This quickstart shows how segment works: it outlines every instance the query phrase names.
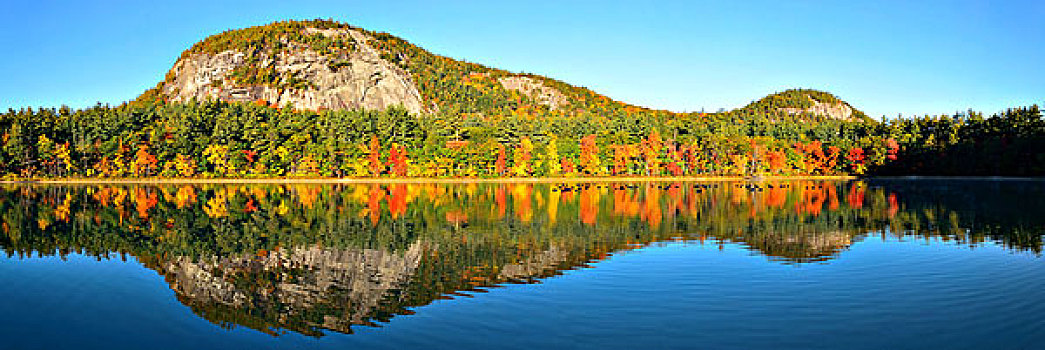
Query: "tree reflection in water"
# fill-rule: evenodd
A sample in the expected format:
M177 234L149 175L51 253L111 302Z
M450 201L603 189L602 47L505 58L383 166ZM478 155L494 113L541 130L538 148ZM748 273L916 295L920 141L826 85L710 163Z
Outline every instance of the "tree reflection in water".
M974 245L989 241L1020 251L1041 254L1044 218L1019 213L1040 213L1045 206L1045 186L1035 182L915 181L828 182L795 181L746 183L675 183L449 184L86 186L8 185L0 190L0 215L3 219L0 248L9 255L25 256L82 253L104 258L129 255L163 275L181 301L203 318L226 327L243 326L275 335L290 331L319 337L325 331L351 333L353 325L374 325L440 299L505 283L531 283L605 258L611 254L659 242L679 239L711 244L736 243L781 263L828 262L856 241L874 236L923 237Z

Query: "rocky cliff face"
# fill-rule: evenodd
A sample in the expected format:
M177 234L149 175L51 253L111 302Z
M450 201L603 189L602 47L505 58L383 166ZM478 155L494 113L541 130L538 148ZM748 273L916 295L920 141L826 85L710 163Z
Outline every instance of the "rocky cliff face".
M228 101L251 102L263 101L268 104L281 106L289 103L298 109L384 109L397 105L402 106L412 113L421 113L423 109L422 98L409 74L397 66L387 61L369 44L370 38L361 31L346 28L328 29L304 28L304 35L318 34L328 38L338 38L354 42L354 50L332 54L322 54L303 44L284 39L283 44L290 49L274 52L262 50L250 54L236 50L228 50L217 53L195 53L178 60L161 88L162 93L174 102L213 98ZM271 84L246 83L234 76L238 72L271 72L280 78Z
M540 82L528 77L522 76L499 77L498 81L505 89L517 91L522 94L532 99L536 102L547 106L552 110L565 106L568 102L566 97L559 91L551 87L546 86Z
M853 108L844 103L827 103L818 101L814 99L810 98L813 104L811 107L803 108L782 108L781 110L791 115L809 113L814 115L847 121L850 121L855 119L853 115Z

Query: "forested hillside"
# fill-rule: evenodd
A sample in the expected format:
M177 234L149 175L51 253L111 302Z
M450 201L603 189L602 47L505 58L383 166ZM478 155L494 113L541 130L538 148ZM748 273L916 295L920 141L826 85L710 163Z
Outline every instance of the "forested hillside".
M131 103L74 110L67 108L25 108L0 114L0 129L3 133L0 172L8 179L75 177L227 177L467 177L805 175L917 174L1042 175L1044 126L1038 106L1018 108L987 118L978 113L877 122L830 93L805 89L786 90L724 113L676 113L633 106L550 78L514 73L433 54L394 36L323 20L281 22L214 35L186 50L164 80Z
M611 100L590 90L536 75L519 74L434 54L390 34L374 32L327 20L289 21L225 32L207 38L184 52L162 82L140 97L139 101L189 102L192 98L199 100L211 98L284 107L285 103L300 109L354 109L350 100L344 106L328 101L311 102L332 91L338 91L347 100L367 98L350 91L372 89L392 80L409 82L407 89L417 89L424 108L406 108L417 113L463 114L474 117L535 116L574 116L589 115L612 116L639 114L672 114L666 111L655 111ZM407 95L377 91L377 97L409 107L413 102ZM384 64L392 65L394 69L381 69Z

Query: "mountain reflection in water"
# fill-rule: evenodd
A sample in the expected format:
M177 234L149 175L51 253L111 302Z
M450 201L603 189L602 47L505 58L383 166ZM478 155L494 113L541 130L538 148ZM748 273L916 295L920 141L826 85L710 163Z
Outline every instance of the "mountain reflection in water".
M66 255L73 252L105 258L127 254L164 276L179 300L203 318L225 327L243 326L274 335L289 331L321 337L326 330L351 334L353 325L375 325L437 300L506 283L530 283L603 259L614 253L664 241L685 240L707 244L738 243L779 263L828 263L855 242L872 237L932 237L972 245L990 241L1017 251L1040 255L1045 217L1017 214L1045 212L1044 186L1037 183L894 181L854 182L790 182L726 183L409 184L303 185L66 186L7 185L0 192L0 215L3 219L0 248L10 256Z

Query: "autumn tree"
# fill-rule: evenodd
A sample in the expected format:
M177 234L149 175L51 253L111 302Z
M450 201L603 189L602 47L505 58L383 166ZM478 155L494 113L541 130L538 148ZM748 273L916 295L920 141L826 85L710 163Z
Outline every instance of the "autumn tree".
M155 156L148 152L148 145L141 145L135 155L132 165L134 174L138 176L151 176L157 164L157 159Z
M180 154L176 154L174 161L174 166L179 177L190 178L196 174L196 165L195 160L190 157Z
M663 143L658 132L654 129L649 135L641 144L640 148L645 164L646 175L659 175L661 166L660 153L663 147Z
M786 154L782 151L776 150L778 151L766 151L765 156L766 162L771 174L778 174L787 166L787 161Z
M203 153L204 158L211 167L213 167L213 174L220 176L229 174L233 171L230 166L229 161L229 147L225 145L208 145L205 149Z
M300 160L300 164L299 169L301 169L300 173L304 175L315 176L320 174L320 166L318 161L313 155L309 154Z
M395 143L393 143L390 148L389 153L389 163L393 174L399 177L403 177L407 176L408 164L408 158L405 149Z
M548 136L544 152L542 152L539 159L540 164L546 167L546 175L551 176L557 176L562 172L561 159L559 155L557 143L557 137L553 134Z
M846 156L846 158L849 162L850 169L853 174L859 175L864 173L866 169L864 150L859 147L854 147L849 150Z
M570 158L564 157L561 161L561 170L563 174L570 175L575 175L577 172L574 162Z
M505 149L503 145L497 145L497 154L495 162L495 174L499 176L504 176L506 169L506 153Z
M613 161L612 174L616 176L623 175L627 174L628 170L629 157L629 153L628 146L624 145L613 145Z
M529 137L523 137L520 141L519 145L517 146L513 156L514 156L513 173L516 176L524 177L528 176L532 173L530 161L532 158L531 152L532 153L534 147Z
M58 176L64 176L68 175L70 171L74 170L74 166L72 157L68 142L58 144L55 150L55 157L58 163Z
M377 176L381 175L385 171L384 166L380 159L380 154L381 148L380 143L376 135L372 135L369 145L367 149L369 165L370 172L372 176Z
M584 172L590 175L598 175L602 173L601 168L601 164L599 154L599 149L596 143L596 135L589 135L584 137L580 141L580 154L577 162L578 164Z

